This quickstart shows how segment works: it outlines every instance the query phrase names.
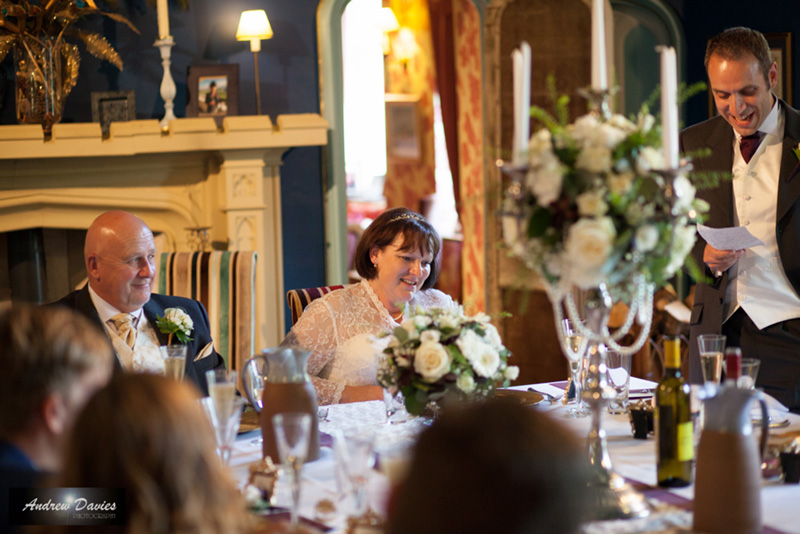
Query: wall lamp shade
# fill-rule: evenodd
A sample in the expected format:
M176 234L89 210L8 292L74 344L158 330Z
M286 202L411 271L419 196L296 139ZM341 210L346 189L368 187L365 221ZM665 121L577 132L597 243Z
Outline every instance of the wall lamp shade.
M259 52L261 47L260 41L263 39L269 39L273 37L273 32L266 14L264 10L250 10L242 12L239 23L236 35L236 39L240 41L250 41L251 45L251 52Z
M236 39L240 41L250 41L251 51L254 55L254 68L255 90L257 114L261 116L260 89L258 59L258 54L261 49L261 39L269 39L273 37L273 32L266 14L264 10L249 10L242 12L237 30Z

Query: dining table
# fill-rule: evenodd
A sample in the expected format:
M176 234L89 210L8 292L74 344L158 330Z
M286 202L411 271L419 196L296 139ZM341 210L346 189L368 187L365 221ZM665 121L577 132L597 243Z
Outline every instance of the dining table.
M417 436L431 424L429 419L413 417L401 424L388 424L384 404L381 400L321 407L319 424L322 445L319 459L303 465L299 515L305 519L330 532L346 532L350 507L337 469L331 436L341 433L370 435L374 437L379 467L370 472L367 493L371 509L384 517L392 485L387 469L390 457L410 453ZM682 488L659 488L656 483L656 442L652 434L645 439L634 439L629 414L611 415L604 410L602 424L614 470L644 495L654 508L646 518L593 521L583 527L586 534L656 532L691 532L694 485ZM760 494L762 508L763 534L800 534L800 484L785 483L779 478L764 481ZM538 396L528 402L530 409L545 412L583 439L590 431L591 417L572 418L567 415L569 405L563 403L565 381L513 386L507 389L525 392L534 391L549 395L552 400L538 400ZM263 457L259 429L238 435L229 464L230 472L243 488L248 478L249 466ZM770 416L784 424L772 433L800 433L800 415L791 413L775 401L769 401ZM645 398L655 390L656 383L632 377L630 387L632 397ZM280 478L275 490L274 506L287 507L289 503L288 484ZM333 504L333 513L320 513L331 508L319 506L321 502Z

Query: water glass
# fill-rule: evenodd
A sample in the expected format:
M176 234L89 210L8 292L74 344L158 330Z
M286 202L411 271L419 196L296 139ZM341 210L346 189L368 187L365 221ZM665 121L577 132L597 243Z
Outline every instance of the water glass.
M299 505L302 466L308 455L309 444L311 431L311 415L307 413L281 413L273 416L272 421L281 462L286 467L290 477L291 492L292 496L290 509L291 515L290 523L293 529L296 529L299 523L298 509Z
M609 400L608 409L609 413L616 414L623 414L627 412L629 401L629 391L632 354L625 354L614 351L607 351L607 371L608 383L614 390L614 396Z
M738 387L748 389L754 389L759 371L760 367L760 360L755 358L742 358L741 365L742 369L741 374L737 382Z
M713 334L701 334L698 338L701 366L705 384L719 384L721 380L722 370L726 340L725 335Z
M187 346L182 344L176 345L164 345L160 346L160 351L164 364L165 376L179 381L183 380L186 363Z
M409 418L409 415L405 407L403 392L398 391L393 393L388 389L383 389L383 396L386 414L387 424L399 424L407 422Z

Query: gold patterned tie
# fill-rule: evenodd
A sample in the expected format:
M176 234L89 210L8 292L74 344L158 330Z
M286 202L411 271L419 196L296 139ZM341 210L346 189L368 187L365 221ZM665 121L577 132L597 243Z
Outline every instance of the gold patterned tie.
M133 315L126 313L120 313L112 317L112 322L113 320L119 336L132 350L135 344L137 332L133 325Z

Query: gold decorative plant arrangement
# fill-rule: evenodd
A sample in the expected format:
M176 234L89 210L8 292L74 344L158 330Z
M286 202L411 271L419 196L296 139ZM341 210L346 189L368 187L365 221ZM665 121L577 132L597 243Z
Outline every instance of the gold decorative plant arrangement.
M74 26L82 17L95 14L103 15L126 25L138 34L137 28L126 18L120 14L102 11L97 6L94 0L5 0L0 3L0 62L12 49L15 57L17 117L19 123L41 123L46 132L61 119L63 101L76 84L80 65L80 53L77 45L67 41L67 38L82 42L88 52L102 60L108 61L122 71L123 65L120 56L102 35L78 29Z

